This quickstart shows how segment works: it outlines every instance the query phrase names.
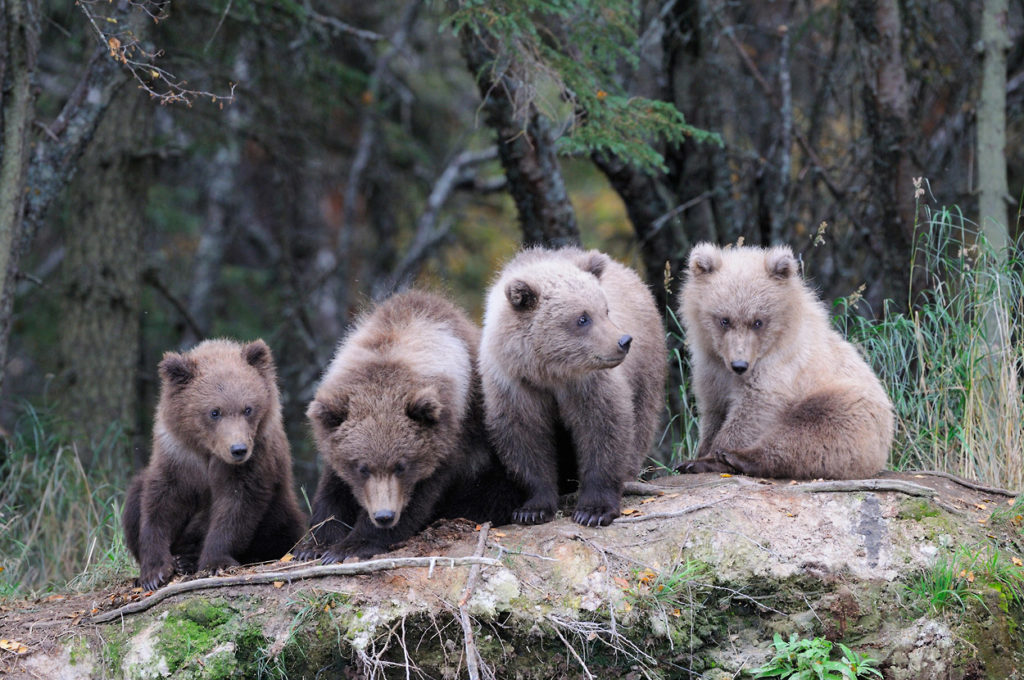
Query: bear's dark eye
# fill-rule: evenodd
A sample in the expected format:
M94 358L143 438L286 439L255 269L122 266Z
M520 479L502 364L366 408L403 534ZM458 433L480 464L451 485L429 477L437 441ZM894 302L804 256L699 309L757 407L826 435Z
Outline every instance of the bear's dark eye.
M730 320L726 317L722 317L720 320L720 325L724 328L729 328L730 326Z
M406 465L402 462L398 462L394 465L393 470L395 474L400 474L406 471Z
M579 316L576 322L578 327L583 327L589 325L591 322L589 315L584 313Z
M214 420L218 420L221 416L221 410L216 408L210 412L210 418Z
M370 470L366 464L362 464L358 466L357 471L361 477L366 478L370 477Z
M253 408L249 406L246 406L243 410L243 414L246 418L247 417L251 416L253 412Z
M752 325L752 326L755 330L763 327L763 321L759 319L755 319Z

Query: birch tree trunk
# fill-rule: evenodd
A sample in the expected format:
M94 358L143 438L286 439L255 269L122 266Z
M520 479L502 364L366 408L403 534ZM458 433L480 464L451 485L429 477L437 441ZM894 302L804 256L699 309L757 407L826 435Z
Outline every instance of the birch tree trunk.
M1008 29L1008 0L984 0L982 15L982 72L981 89L977 111L977 149L979 197L979 223L982 232L995 251L1005 258L1008 233L1008 219L1007 198L1009 194L1006 161L1006 101L1007 53L1011 45Z

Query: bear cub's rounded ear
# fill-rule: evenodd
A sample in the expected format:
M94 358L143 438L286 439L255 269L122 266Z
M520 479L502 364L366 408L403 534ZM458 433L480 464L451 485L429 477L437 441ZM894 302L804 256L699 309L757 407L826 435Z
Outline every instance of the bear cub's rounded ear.
M325 404L317 400L312 401L307 409L307 417L327 430L332 430L340 426L348 418L348 401L345 399L329 405Z
M585 272L593 274L596 278L600 279L610 261L608 256L598 251L589 251L584 253L578 263L579 268Z
M243 346L241 354L246 363L260 371L264 371L273 365L273 360L269 346L262 339L258 339Z
M188 384L196 377L197 371L196 362L190 357L171 352L166 352L163 357L158 367L159 373L164 381L168 384L180 387Z
M711 243L703 242L693 247L689 256L688 265L691 275L697 276L712 273L721 267L722 263L722 258L721 249L717 246Z
M527 282L520 280L516 280L509 283L506 288L506 296L512 307L518 311L526 311L534 309L537 305L538 299L538 293Z
M409 418L424 425L432 426L439 423L443 409L436 392L433 388L424 388L417 392L410 400L406 407L406 413Z
M788 246L777 246L768 250L765 256L765 263L766 269L771 276L778 279L788 279L797 273L799 265L790 247Z

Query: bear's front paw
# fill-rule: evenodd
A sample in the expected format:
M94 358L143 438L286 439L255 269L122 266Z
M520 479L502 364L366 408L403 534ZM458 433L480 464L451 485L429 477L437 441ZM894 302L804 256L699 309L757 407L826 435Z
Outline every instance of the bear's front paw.
M137 582L140 587L145 591L150 591L155 590L169 581L175 572L173 559L169 556L161 563L143 566Z
M193 554L177 554L172 557L175 572L179 574L194 574L198 569L198 555Z
M199 571L206 571L215 574L234 566L239 566L239 562L229 555L222 555L201 559L199 567Z
M297 546L293 554L296 561L308 561L318 559L324 555L325 551L325 547L310 542L301 544Z
M512 516L513 522L526 525L532 525L550 522L554 518L555 511L555 507L539 507L525 505L513 511Z
M573 515L573 520L577 523L588 527L607 526L611 523L613 519L619 516L619 508L601 504L588 505L578 504Z
M714 455L700 458L685 462L676 467L676 471L683 474L693 474L710 472L725 473L731 473L735 471L732 466L723 460L721 456L721 452L717 452Z
M363 560L368 559L380 554L387 552L387 547L379 544L361 540L346 540L331 546L324 553L321 562L325 564L341 563L347 559L353 557Z

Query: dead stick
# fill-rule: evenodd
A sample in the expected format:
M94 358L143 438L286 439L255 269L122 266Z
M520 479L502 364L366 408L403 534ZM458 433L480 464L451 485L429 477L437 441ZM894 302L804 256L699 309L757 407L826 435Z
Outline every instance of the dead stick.
M478 654L472 630L467 604L474 588L480 571L480 564L475 564L471 567L463 595L459 603L460 622L464 635L464 647L466 656L467 668L470 680L479 680ZM474 557L482 557L486 544L486 540L491 524L490 522L485 522L480 528L477 546L474 552Z
M730 496L713 501L687 507L677 511L652 513L638 516L620 517L613 520L612 524L621 524L641 522L650 520L671 518L683 516L718 504L724 501L735 499L735 496Z
M175 583L156 591L147 598L86 619L87 623L102 623L126 615L145 611L167 598L186 592L230 586L263 584L278 581L290 582L301 579L367 574L385 570L414 567L429 567L435 563L439 566L457 567L479 565L493 566L501 564L497 559L482 557L454 557L433 556L425 557L383 559L344 564L318 565L292 571L257 573L225 577L209 577Z
M1013 491L997 487L988 486L968 480L954 474L946 472L934 470L923 470L921 471L907 471L908 474L935 476L948 479L961 486L981 492L1013 498L1017 497L1019 494Z
M796 491L810 493L833 492L882 491L889 491L902 493L913 496L938 496L937 492L929 487L905 481L892 479L865 479L861 480L837 480L803 483L789 487ZM780 487L784 489L788 487Z

